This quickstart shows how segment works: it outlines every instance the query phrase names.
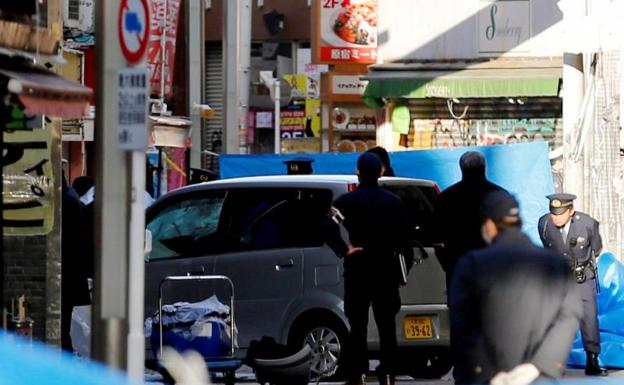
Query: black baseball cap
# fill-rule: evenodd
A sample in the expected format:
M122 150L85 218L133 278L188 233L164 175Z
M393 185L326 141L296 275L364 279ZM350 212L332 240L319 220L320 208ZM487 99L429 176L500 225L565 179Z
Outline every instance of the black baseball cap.
M571 207L573 206L573 201L577 198L576 195L567 193L557 193L546 196L549 200L549 209L551 214L557 215L561 215Z
M506 218L513 219L519 219L520 214L518 201L508 192L504 190L496 190L487 194L481 202L481 215L482 219L491 218L489 219L498 220Z

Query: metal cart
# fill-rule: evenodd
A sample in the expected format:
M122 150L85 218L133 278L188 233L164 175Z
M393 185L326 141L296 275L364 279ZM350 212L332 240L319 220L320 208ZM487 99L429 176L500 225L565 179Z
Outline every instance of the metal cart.
M158 359L162 359L163 341L163 324L162 320L163 294L163 286L168 282L183 282L196 281L200 282L213 281L223 281L227 283L230 289L230 323L229 327L230 331L230 345L229 354L216 357L204 357L209 373L212 375L216 373L222 373L226 385L235 385L235 372L242 364L242 360L238 359L234 356L235 351L234 340L234 287L233 283L227 276L221 275L199 275L197 276L167 276L159 283L159 298L158 303L159 307L158 311L159 343ZM162 374L167 377L167 373Z

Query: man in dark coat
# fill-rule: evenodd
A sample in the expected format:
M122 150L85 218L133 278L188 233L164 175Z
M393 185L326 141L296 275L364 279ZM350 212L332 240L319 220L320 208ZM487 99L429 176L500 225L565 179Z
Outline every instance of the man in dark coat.
M467 252L485 246L480 232L479 205L485 195L492 191L504 189L486 179L486 160L480 152L468 151L461 156L459 163L462 174L462 180L444 190L439 196L436 202L434 215L435 223L435 239L442 245L436 249L436 254L446 274L448 288L458 258Z
M71 317L74 306L86 305L91 303L89 293L87 277L84 271L85 257L85 243L83 235L83 207L75 190L69 186L63 174L62 180L61 251L61 334L61 345L63 349L72 352L73 348L70 336Z
M398 265L394 255L394 251L402 251L406 256L407 265L411 266L413 262L413 253L408 234L409 230L405 208L399 197L377 185L382 171L381 159L373 153L364 153L358 158L357 168L360 184L356 190L341 196L334 203L333 211L341 213L349 238L348 242L341 240L339 227L330 220L328 228L328 243L339 257L344 258L344 310L350 324L350 331L345 348L341 356L348 378L348 384L361 384L369 366L367 352L367 332L368 314L371 303L379 332L381 356L377 373L382 385L394 384L394 365L397 359L396 354L397 347L395 317L400 308Z
M549 200L550 213L541 217L538 224L540 237L545 248L552 249L564 255L577 282L580 290L583 306L583 316L581 322L581 332L583 344L587 357L585 373L588 375L603 376L609 375L606 369L599 367L598 358L601 349L595 297L597 293L596 268L596 259L602 250L602 243L599 231L599 222L588 215L574 210L573 203L576 195L561 193L547 196Z
M578 326L581 313L581 304L576 286L570 275L566 260L558 253L535 246L522 232L517 201L506 191L499 190L486 195L481 211L483 239L491 246L469 252L460 258L455 270L450 289L450 310L455 384L513 384L522 385L529 384L541 375L552 378L559 377L563 372L571 344Z

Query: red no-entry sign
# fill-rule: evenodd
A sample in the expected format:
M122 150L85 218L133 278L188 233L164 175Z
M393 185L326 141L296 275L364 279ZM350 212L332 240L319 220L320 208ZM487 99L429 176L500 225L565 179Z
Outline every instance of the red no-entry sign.
M149 41L150 20L149 15L149 5L147 0L121 0L118 16L118 35L122 53L128 63L133 64L141 61L146 51Z

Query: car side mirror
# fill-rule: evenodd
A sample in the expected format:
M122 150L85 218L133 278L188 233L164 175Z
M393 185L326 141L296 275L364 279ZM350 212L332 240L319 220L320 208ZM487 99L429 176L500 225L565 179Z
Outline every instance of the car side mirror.
M152 249L152 232L148 229L146 229L145 232L144 256L144 260L147 262L149 261L149 257L151 253Z

